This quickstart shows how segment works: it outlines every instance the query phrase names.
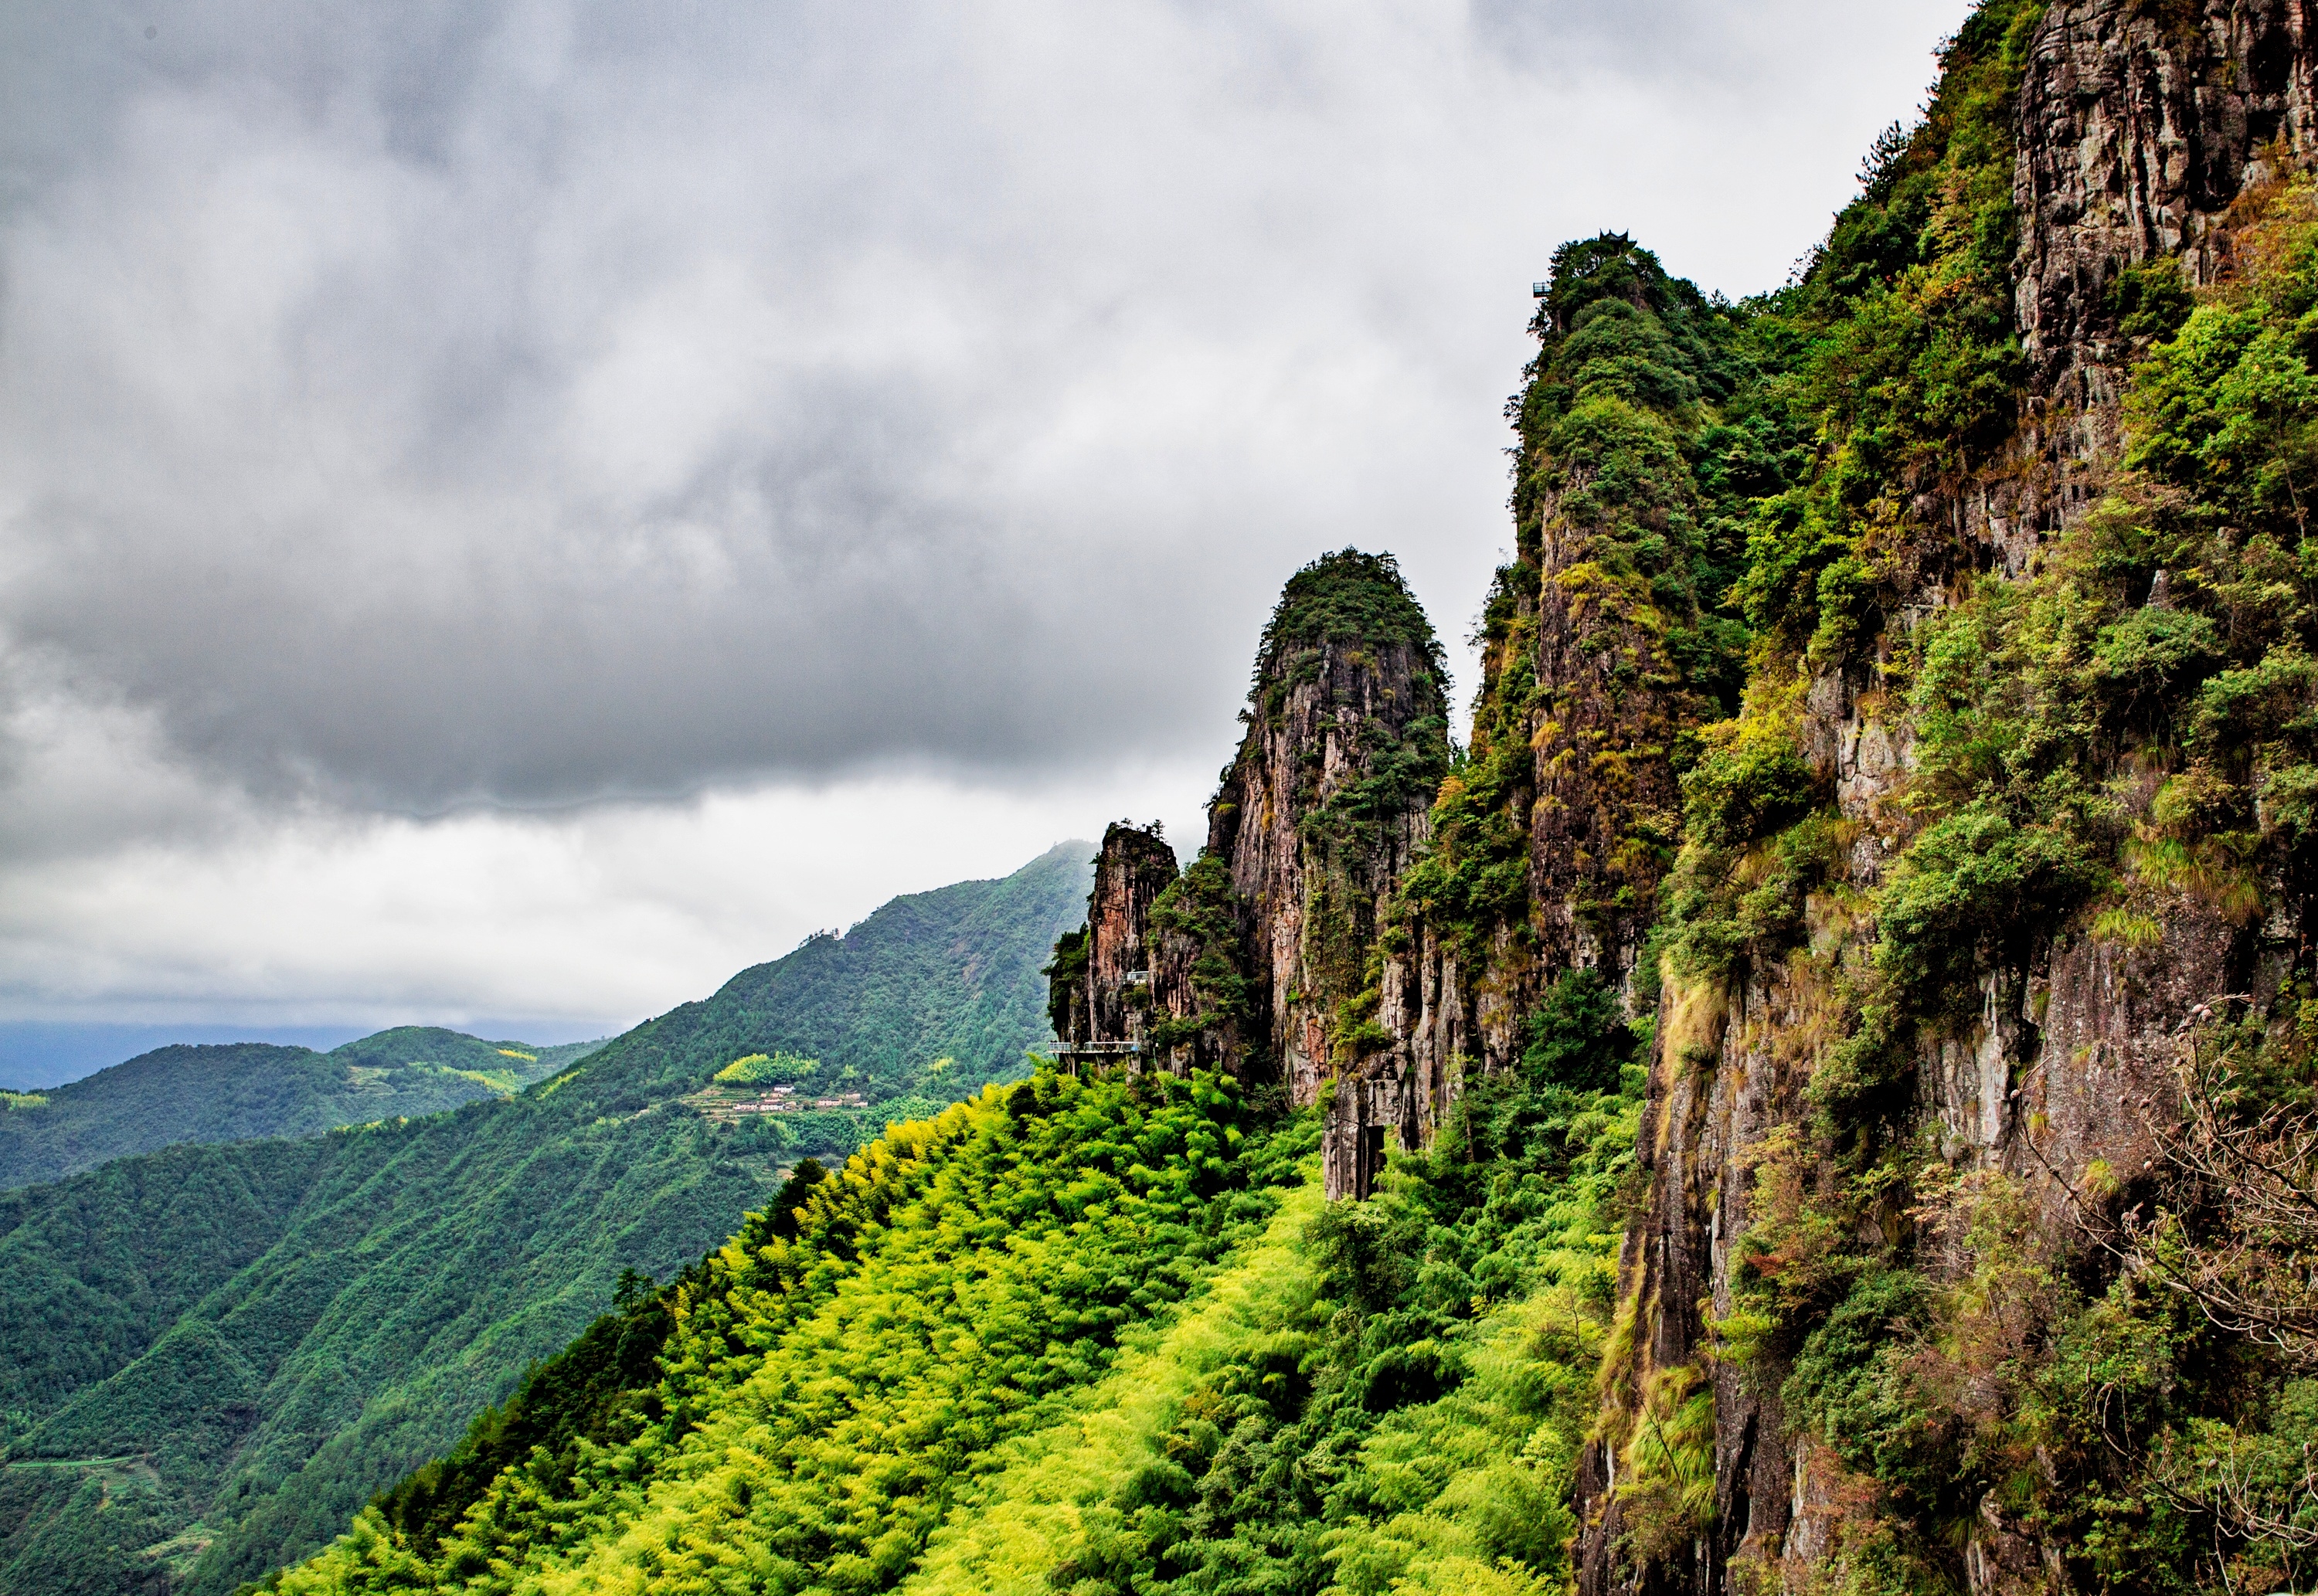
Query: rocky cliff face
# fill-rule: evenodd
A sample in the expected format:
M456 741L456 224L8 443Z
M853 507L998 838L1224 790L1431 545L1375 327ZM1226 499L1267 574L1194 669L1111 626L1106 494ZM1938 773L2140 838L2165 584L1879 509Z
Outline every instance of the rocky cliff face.
M1792 955L1742 959L1720 979L1672 975L1662 996L1640 1157L1650 1176L1646 1214L1626 1234L1620 1269L1631 1347L1606 1375L1612 1411L1580 1475L1582 1590L1718 1592L1767 1575L1793 1590L1822 1582L1883 1501L1821 1433L1800 1432L1783 1403L1796 1349L1791 1343L1737 1359L1709 1329L1744 1314L1740 1269L1796 1268L1741 1249L1787 1177L1807 1190L1825 1170L1783 1166L1796 1128L1828 1112L1830 1080L1876 1019L1855 996L1887 980L1864 908L1891 885L1891 864L1919 833L1920 725L1906 702L1916 630L1963 600L1982 573L2017 579L2044 568L2060 534L2098 504L2121 463L2119 403L2129 366L2150 345L2150 300L2226 276L2241 208L2318 149L2318 43L2301 0L2165 5L2081 0L2035 14L2011 113L2019 244L2010 269L2023 369L2015 432L1970 470L1897 474L1887 594L1853 648L1819 652L1799 681L1792 734L1839 823L1832 872L1809 900ZM2197 891L2135 885L2127 911L2145 928L2127 940L2095 935L2062 903L2025 905L2012 932L1976 945L1972 1003L1900 1031L1884 1135L1921 1144L1954 1180L2005 1176L2033 1194L2040 1244L2060 1258L2080 1250L2088 1170L2143 1170L2151 1151L2142 1103L2167 1098L2179 1024L2194 1005L2225 992L2251 993L2262 1010L2291 966L2304 907L2293 892L2272 892L2267 923L2255 924ZM1636 1466L1633 1436L1654 1388L1698 1380L1713 1392L1712 1505L1680 1553L1640 1557L1622 1482ZM1960 1529L1963 1574L1973 1592L2062 1591L2078 1582L2059 1546L1991 1492ZM2108 767L2109 789L2144 836L2164 768L2126 761ZM1917 1240L1932 1277L1963 1267L1953 1245L1927 1229ZM1868 1209L1859 1221L1908 1229L1907 1215ZM2167 607L2162 570L2143 607Z
M1056 962L1050 968L1050 1010L1056 1036L1065 1052L1094 1054L1105 1046L1138 1045L1144 1041L1148 1018L1159 1003L1153 993L1157 949L1149 924L1151 908L1179 877L1176 856L1156 827L1146 830L1118 821L1107 828L1090 893L1086 925L1058 942Z
M1484 611L1482 680L1466 762L1442 789L1429 856L1409 879L1379 982L1379 1024L1389 1036L1337 1100L1371 1147L1428 1145L1470 1075L1513 1068L1529 1039L1527 1026L1553 984L1573 970L1590 971L1622 990L1631 983L1682 824L1674 759L1684 728L1718 717L1738 667L1701 599L1728 582L1731 549L1710 520L1745 483L1734 477L1711 489L1694 471L1702 400L1728 390L1720 343L1728 332L1707 302L1622 235L1566 246L1534 327L1541 350L1514 410L1523 440L1515 472L1516 558L1497 578Z
M2137 4L2128 0L2067 0L2048 9L2019 89L2016 199L2024 225L2017 273L2017 322L2032 365L2031 404L2063 425L2090 421L2066 446L2087 453L2114 444L2098 423L2110 418L2134 340L2120 327L2134 309L2116 292L2123 270L2159 257L2177 257L2194 283L2214 282L2227 267L2226 216L2241 194L2300 166L2310 147L2318 104L2318 67L2308 7L2296 3Z
M1424 839L1427 812L1448 762L1443 671L1433 631L1388 558L1346 551L1319 560L1290 579L1262 642L1242 744L1210 804L1210 833L1203 855L1179 880L1166 846L1153 835L1116 825L1105 838L1086 930L1060 947L1053 974L1058 1033L1069 1045L1136 1043L1144 1067L1217 1067L1282 1083L1297 1106L1310 1106L1339 1075L1355 1083L1342 1100L1358 1102L1361 1060L1396 1039L1377 1024L1379 932L1403 876ZM1331 1194L1360 1193L1382 1144L1369 1135L1371 1162L1362 1165L1361 1121L1339 1113L1328 1162Z
M1446 762L1445 708L1433 638L1404 617L1406 631L1379 639L1296 624L1304 618L1290 597L1261 659L1245 738L1211 805L1208 850L1226 863L1233 887L1251 907L1250 943L1280 1069L1299 1107L1316 1101L1343 1028L1337 1010L1370 983L1366 965L1382 913L1424 835L1431 798Z

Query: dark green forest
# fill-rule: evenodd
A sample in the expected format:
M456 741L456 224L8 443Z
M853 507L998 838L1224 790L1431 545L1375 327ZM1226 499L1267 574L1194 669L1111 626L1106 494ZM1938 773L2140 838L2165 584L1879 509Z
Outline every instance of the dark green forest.
M0 1188L55 1180L115 1159L181 1143L310 1136L345 1125L437 1113L487 1096L507 1096L571 1064L600 1043L541 1046L520 1042L488 1041L442 1028L409 1027L383 1031L323 1053L305 1048L254 1044L165 1046L62 1087L6 1096L7 1112L0 1112Z
M181 1145L0 1197L0 1394L9 1452L0 1474L0 1588L13 1592L224 1592L328 1543L369 1497L457 1440L474 1413L510 1394L533 1362L553 1355L614 1303L626 1272L665 1280L696 1262L777 1189L790 1163L816 1147L840 1160L883 1129L883 1114L931 1108L982 1081L1018 1072L1047 1034L1040 964L1059 928L1083 913L1091 847L1073 842L1008 876L896 900L840 937L824 937L623 1036L518 1094L310 1137ZM873 1100L867 1109L734 1128L705 1116L688 1101L738 1057L802 1049Z

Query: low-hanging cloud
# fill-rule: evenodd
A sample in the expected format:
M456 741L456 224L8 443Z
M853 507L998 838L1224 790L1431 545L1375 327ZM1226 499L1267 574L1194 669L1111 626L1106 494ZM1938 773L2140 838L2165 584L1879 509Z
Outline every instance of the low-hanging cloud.
M1844 195L1854 150L1928 75L1927 49L1961 4L1439 4L702 5L554 3L282 6L148 3L14 7L0 85L0 632L14 716L128 716L167 759L263 800L409 811L689 793L724 780L822 776L902 759L1002 778L1210 741L1235 698L1263 609L1296 563L1343 542L1397 550L1445 632L1461 631L1504 541L1501 401L1523 360L1527 282L1563 236L1622 225L1718 289L1771 286ZM1828 52L1828 23L1873 71Z

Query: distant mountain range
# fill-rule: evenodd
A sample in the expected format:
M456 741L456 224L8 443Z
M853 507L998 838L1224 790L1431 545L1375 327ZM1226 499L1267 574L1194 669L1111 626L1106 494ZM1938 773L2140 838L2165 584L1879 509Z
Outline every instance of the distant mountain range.
M165 1046L259 1043L325 1052L367 1035L364 1027L346 1025L256 1025L209 1022L153 1022L18 1019L0 1021L0 1090L43 1091L82 1079L129 1059ZM491 1032L513 1036L529 1035L536 1026L492 1020L464 1025L462 1031L478 1036ZM562 1041L576 1040L566 1029L558 1033ZM607 1036L615 1027L597 1027Z
M180 1143L313 1135L343 1126L436 1113L488 1096L507 1096L576 1062L603 1045L601 1041L545 1047L513 1041L493 1042L436 1027L400 1027L351 1042L329 1052L254 1043L162 1047L69 1084L40 1092L0 1091L0 1189L64 1178L115 1159Z
M1010 876L894 900L843 937L824 936L601 1046L557 1052L430 1031L390 1032L326 1054L275 1046L164 1049L7 1112L25 1160L85 1161L103 1135L214 1137L343 1117L359 1125L314 1136L180 1143L0 1197L0 1592L222 1592L327 1543L371 1495L459 1439L469 1421L610 1305L624 1269L664 1278L721 1242L806 1151L842 1155L884 1126L1023 1070L1025 1051L1049 1039L1041 966L1058 931L1083 917L1092 846L1064 844ZM716 1073L755 1055L779 1056L804 1098L867 1099L861 1110L741 1117L713 1113ZM472 1098L445 1113L407 1114L430 1090Z

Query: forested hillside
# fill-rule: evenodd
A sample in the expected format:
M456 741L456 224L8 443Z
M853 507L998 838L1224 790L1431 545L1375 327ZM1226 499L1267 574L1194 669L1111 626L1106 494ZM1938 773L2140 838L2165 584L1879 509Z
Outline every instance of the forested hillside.
M688 1017L687 1046L723 1048L735 1058L750 1050L813 1058L822 1068L798 1079L807 1088L858 1089L881 1098L928 1089L942 1102L967 1096L989 1080L1019 1073L1025 1049L1050 1039L1044 984L1038 977L1056 936L1083 917L1093 845L1072 840L1004 879L966 883L893 900L847 935L817 934L784 958L741 973L707 1002L676 1011ZM928 1076L928 1062L947 1059L951 1066Z
M938 1109L956 1081L1001 1075L1046 1034L1039 964L1058 929L1083 911L1089 845L1065 844L1011 876L894 901L841 938L818 938L787 959L743 973L714 996L644 1024L517 1096L304 1138L179 1146L0 1197L0 1407L7 1413L8 1466L0 1471L0 1587L11 1591L227 1591L329 1540L369 1496L458 1439L470 1420L611 1305L625 1270L663 1279L696 1261L775 1191L789 1161L816 1146L843 1157L897 1113ZM755 1055L814 1059L799 1077L866 1085L863 1108L719 1116L714 1077ZM849 972L872 996L831 995L830 971ZM819 1031L795 1022L789 1002L818 1004ZM928 996L884 979L890 968L915 974Z
M1527 1588L1523 1566L1553 1567L1572 1527L1564 1486L1591 1411L1640 1080L1626 1027L1577 1022L1568 1055L1526 1080L1500 1080L1460 1106L1457 1132L1366 1206L1319 1202L1316 1116L1252 1113L1229 1077L1074 1080L1048 1073L902 1131L821 1181L794 1186L701 1269L600 1324L450 1457L381 1502L328 1556L270 1586L287 1592L643 1588L659 1590L1237 1591Z
M258 1044L165 1046L67 1085L36 1093L0 1093L0 1189L60 1179L117 1158L187 1142L213 1143L266 1137L301 1137L350 1125L436 1113L483 1097L508 1095L569 1065L600 1043L541 1046L517 1042L490 1042L436 1027L399 1027L348 1043L328 1052Z

